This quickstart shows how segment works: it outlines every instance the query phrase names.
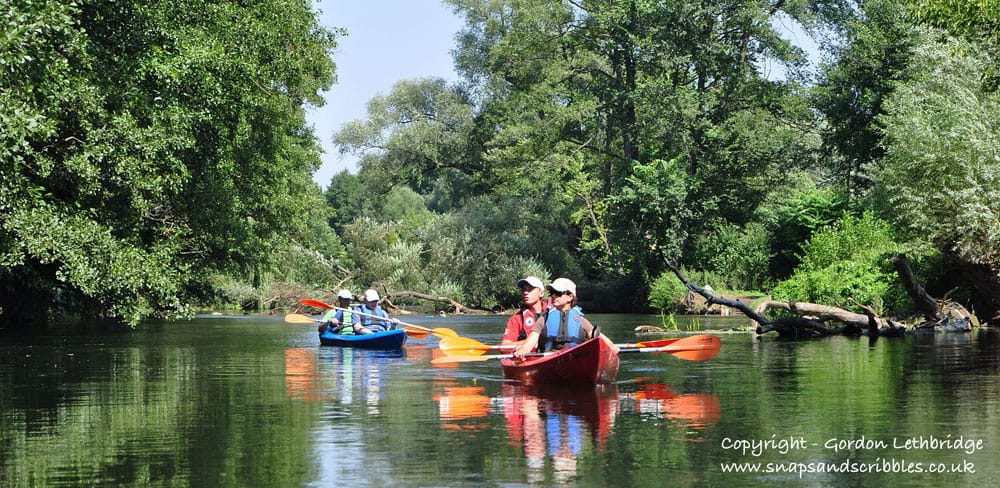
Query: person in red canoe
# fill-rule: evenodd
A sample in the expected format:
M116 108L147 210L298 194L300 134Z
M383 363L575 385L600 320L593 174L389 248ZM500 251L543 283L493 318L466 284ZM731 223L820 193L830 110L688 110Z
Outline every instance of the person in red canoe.
M550 294L549 306L528 335L525 341L514 352L515 357L522 358L536 349L540 352L552 351L574 346L599 335L611 342L607 337L600 333L599 329L586 319L580 307L576 306L576 284L567 278L557 278L547 288Z
M544 298L545 289L541 280L534 276L528 276L518 281L516 286L520 289L522 304L518 312L511 316L507 322L505 330L501 340L501 345L512 345L519 346L523 344L538 318L542 316L548 305Z

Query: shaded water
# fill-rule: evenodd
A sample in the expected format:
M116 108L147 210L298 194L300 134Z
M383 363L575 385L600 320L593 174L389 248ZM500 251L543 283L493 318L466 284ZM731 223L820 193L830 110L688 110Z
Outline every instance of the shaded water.
M0 336L0 486L348 486L352 485L401 486L760 486L996 486L1000 481L1000 384L997 333L990 331L877 340L837 338L803 342L786 342L739 333L722 334L722 353L708 362L686 362L665 354L624 354L617 383L593 388L530 388L504 381L498 361L432 367L437 339L411 340L401 353L320 347L313 326L284 324L280 318L223 317L145 326L128 332L52 332L40 335ZM497 342L505 317L409 317L404 320L430 327L448 327L487 344ZM658 316L594 315L589 317L617 342L635 342L635 324L660 324ZM695 326L682 319L681 328L722 329L745 324L740 319L698 318Z

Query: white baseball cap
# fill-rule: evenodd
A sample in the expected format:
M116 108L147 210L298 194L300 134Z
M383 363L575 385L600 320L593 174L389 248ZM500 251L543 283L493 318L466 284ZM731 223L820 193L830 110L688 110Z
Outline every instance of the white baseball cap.
M349 299L347 300L353 299L353 295L350 291L346 289L341 289L338 294L338 298L345 299Z
M365 301L378 301L380 298L378 293L373 289L369 289L364 292Z
M530 285L535 288L543 289L544 287L541 280L534 276L529 276L519 280L516 285L519 288L523 287L526 284Z
M566 278L556 278L547 288L558 292L564 292L568 291L575 296L576 294L576 286L574 282Z

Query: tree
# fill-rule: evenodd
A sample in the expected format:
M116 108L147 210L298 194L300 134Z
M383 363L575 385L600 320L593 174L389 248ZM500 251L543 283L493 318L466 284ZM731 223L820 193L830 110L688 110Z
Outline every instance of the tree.
M812 103L825 117L826 124L823 135L823 142L832 171L841 185L848 190L848 196L858 197L871 184L866 170L885 156L881 140L882 134L876 118L883 113L883 102L899 81L905 79L914 36L912 24L906 20L902 6L893 1L871 0L861 3L861 9L843 28L845 32L842 42L827 44L835 61L822 67L819 83L811 89Z
M5 319L45 319L46 309L57 308L133 322L150 313L185 314L184 289L191 277L209 269L260 277L272 252L307 231L312 209L321 201L309 175L319 165L318 146L304 119L304 105L322 103L319 92L332 84L334 67L330 57L336 34L319 27L308 1L272 0L252 3L169 0L149 4L103 1L81 4L57 2L18 2L4 6L7 21L0 59L5 74L0 82L0 155L5 163L0 179L0 283Z
M903 2L920 22L949 31L953 35L964 38L968 41L981 44L989 55L982 71L984 89L995 91L1000 87L1000 3L996 0L908 0Z
M986 58L974 44L954 39L937 41L935 33L928 33L915 51L911 80L900 84L885 103L886 113L878 119L884 128L886 155L883 165L873 175L876 187L871 196L874 202L887 202L882 211L917 242L930 242L940 251L954 256L968 267L981 268L970 282L981 291L982 303L976 308L985 313L997 310L1000 303L1000 238L1000 165L996 156L1000 141L1000 94L981 91L980 70Z

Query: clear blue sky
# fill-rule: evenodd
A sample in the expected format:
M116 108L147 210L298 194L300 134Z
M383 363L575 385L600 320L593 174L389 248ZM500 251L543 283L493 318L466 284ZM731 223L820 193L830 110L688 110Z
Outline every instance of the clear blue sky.
M436 0L314 0L314 8L320 12L320 23L327 27L341 27L347 29L349 35L339 38L338 48L334 55L338 80L329 92L325 92L326 106L309 111L308 120L314 126L325 151L322 167L312 178L325 189L333 175L345 169L355 173L357 159L350 155L341 156L331 142L332 134L348 121L366 118L366 103L377 94L387 94L398 80L436 76L456 81L450 50L454 48L454 37L461 27L461 22L447 6Z

